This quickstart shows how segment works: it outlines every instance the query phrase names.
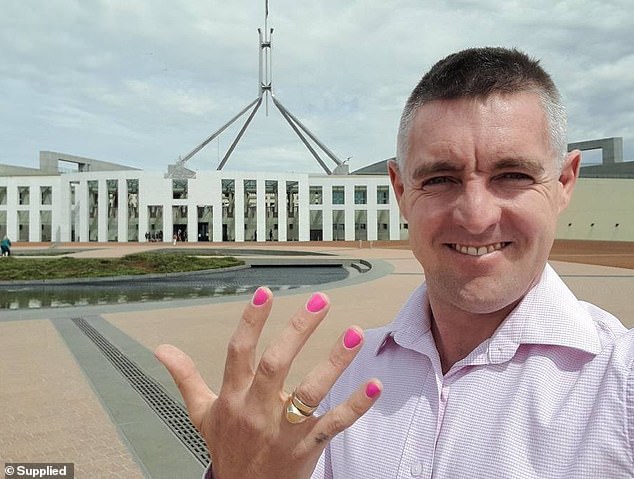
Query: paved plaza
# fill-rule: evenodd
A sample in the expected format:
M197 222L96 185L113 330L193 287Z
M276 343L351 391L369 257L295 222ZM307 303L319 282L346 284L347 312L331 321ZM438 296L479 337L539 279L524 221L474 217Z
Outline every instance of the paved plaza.
M163 367L153 358L152 350L161 343L171 343L186 351L197 363L212 389L218 390L223 371L225 347L248 296L64 308L0 311L0 462L74 462L76 478L174 478L201 477L204 461L196 450L198 442L174 423L181 421L178 413L165 413L180 407L180 396ZM320 252L366 261L374 265L369 272L357 274L344 281L276 293L273 310L261 341L264 345L285 325L291 312L303 306L311 292L321 289L331 298L331 312L303 350L288 378L289 389L327 353L340 333L352 324L370 328L389 322L410 293L423 280L423 272L409 250L344 246L309 246L296 244L279 245L279 249ZM628 327L634 327L634 269L555 262L551 263L579 298L592 302L612 312ZM94 245L77 256L116 256L147 249L147 245Z

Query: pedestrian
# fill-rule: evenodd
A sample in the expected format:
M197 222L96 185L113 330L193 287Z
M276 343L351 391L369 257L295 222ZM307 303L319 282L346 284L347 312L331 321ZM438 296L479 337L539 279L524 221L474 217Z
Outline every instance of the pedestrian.
M5 235L0 243L0 248L2 256L7 256L7 257L11 255L11 242L7 235Z

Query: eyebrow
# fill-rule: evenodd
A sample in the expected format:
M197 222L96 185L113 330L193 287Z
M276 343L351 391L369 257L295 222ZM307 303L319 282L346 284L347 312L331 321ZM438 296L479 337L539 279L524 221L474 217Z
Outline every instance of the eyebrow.
M531 159L520 157L510 157L504 158L494 162L492 166L492 171L509 170L515 169L529 172L534 175L545 174L545 168L541 163ZM412 173L412 179L421 178L440 173L452 173L464 171L464 164L454 162L445 160L441 160L417 166Z
M412 173L412 178L415 179L424 177L442 172L458 172L464 170L464 165L460 165L456 163L449 161L443 160L424 164L417 166Z
M520 157L513 157L509 158L504 158L494 163L493 170L503 170L516 169L530 172L531 173L537 175L545 173L545 169L542 163L531 159Z

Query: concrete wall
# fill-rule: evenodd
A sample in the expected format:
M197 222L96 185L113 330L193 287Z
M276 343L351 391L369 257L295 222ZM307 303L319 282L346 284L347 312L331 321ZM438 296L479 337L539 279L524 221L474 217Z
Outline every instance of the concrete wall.
M557 231L557 238L564 239L623 241L634 241L634 179L608 179L580 178L568 209L561 215Z

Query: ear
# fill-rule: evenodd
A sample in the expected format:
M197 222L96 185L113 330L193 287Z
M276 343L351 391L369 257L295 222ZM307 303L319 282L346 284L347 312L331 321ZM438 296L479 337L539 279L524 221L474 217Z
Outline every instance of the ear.
M396 160L392 159L393 160L388 160L387 167L388 165L388 171L391 182L401 214L406 220L407 218L403 208L402 199L404 191L404 184L401 176L401 172L398 164Z
M559 178L559 182L561 186L561 194L560 212L564 210L569 204L579 173L581 158L581 152L578 150L573 150L567 154Z

